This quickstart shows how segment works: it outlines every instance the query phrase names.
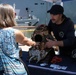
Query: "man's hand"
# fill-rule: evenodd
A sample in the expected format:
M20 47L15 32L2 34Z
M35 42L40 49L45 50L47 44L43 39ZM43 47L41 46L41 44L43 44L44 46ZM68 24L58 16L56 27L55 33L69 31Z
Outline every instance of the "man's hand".
M59 46L63 47L64 45L63 46L63 41L58 41L54 40L54 41L46 38L47 41L45 45L45 48L49 48L57 46Z
M55 46L55 41L51 40L46 38L47 41L45 45L45 48L50 48L54 46Z

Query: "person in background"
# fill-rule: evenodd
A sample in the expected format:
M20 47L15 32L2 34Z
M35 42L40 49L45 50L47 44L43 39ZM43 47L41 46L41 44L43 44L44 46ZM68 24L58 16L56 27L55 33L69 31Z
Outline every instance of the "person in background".
M7 4L1 4L0 7L0 72L4 72L3 73L3 75L24 75L28 75L28 73L24 66L24 65L20 59L19 54L20 49L18 43L29 46L35 46L36 44L34 41L30 40L26 37L24 35L21 31L18 30L13 28L13 26L16 26L17 25L15 21L15 11L13 7L11 5ZM0 74L2 75L1 73Z
M75 34L74 24L72 20L64 15L64 8L60 5L53 5L49 11L48 9L47 13L50 13L50 16L51 18L48 25L48 30L50 34L52 31L56 39L55 41L54 41L47 39L47 42L45 46L46 47L50 48L54 46L59 46L60 54L60 55L71 56L72 55L72 51L76 48L76 41L75 36L74 32Z

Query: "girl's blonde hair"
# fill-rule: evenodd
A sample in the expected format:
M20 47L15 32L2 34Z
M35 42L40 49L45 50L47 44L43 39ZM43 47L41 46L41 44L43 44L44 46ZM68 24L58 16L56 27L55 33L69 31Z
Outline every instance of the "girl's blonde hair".
M9 27L15 26L17 24L15 20L15 11L13 7L11 5L7 4L1 4L0 7L0 28Z

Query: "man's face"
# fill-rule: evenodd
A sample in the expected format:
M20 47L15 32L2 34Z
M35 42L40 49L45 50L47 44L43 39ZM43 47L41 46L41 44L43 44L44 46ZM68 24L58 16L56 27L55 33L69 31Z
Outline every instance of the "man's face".
M57 15L50 14L51 17L51 21L54 23L58 24L61 20L61 14L57 14Z

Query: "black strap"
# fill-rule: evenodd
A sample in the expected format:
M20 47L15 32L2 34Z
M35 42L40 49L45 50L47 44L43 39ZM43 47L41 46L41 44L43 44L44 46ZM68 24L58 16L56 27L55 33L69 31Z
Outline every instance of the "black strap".
M0 75L3 75L4 71L3 69L1 72L0 70Z
M28 75L30 75L27 65L25 64L21 58L20 59L20 60L23 64L26 70Z

